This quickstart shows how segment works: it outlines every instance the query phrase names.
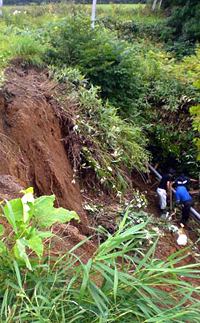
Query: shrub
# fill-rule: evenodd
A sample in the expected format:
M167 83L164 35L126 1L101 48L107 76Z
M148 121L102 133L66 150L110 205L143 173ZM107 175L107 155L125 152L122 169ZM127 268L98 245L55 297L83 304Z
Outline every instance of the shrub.
M197 131L197 134L195 138L194 137L194 142L196 143L198 151L198 155L197 158L199 162L200 160L200 140L199 136L200 132L200 105L198 105L190 108L190 112L192 116L193 114L195 117L193 121L193 126L195 131ZM194 84L199 90L200 88L200 80L197 80Z
M160 153L157 159L163 159L164 163L170 161L180 167L185 163L187 169L196 174L198 166L196 163L196 149L192 142L194 136L191 125L191 120L185 118L185 114L189 116L189 108L193 102L198 101L199 97L193 86L183 83L173 66L175 66L175 62L169 59L167 55L157 50L151 50L136 43L131 46L124 42L116 40L113 35L106 31L98 28L92 29L87 20L82 20L79 15L73 19L65 20L52 28L50 32L50 43L52 47L48 53L51 60L59 65L63 62L67 65L79 66L80 68L93 84L100 86L100 93L103 99L108 99L111 104L118 108L117 113L135 124L146 125L147 132L151 128L150 138L152 139L151 148L158 145ZM180 121L180 126L177 131L177 117L183 116L185 122ZM189 148L189 153L185 149L186 144ZM170 126L170 133L165 130ZM153 153L159 151L153 148ZM183 145L179 144L182 139ZM166 119L162 118L165 114ZM72 40L72 35L75 35Z
M102 98L107 99L113 104L120 109L121 113L127 114L137 114L136 108L133 101L138 98L143 89L141 83L139 71L138 58L134 50L124 42L117 40L113 33L111 34L101 26L93 29L89 20L82 16L77 16L64 20L50 28L48 32L48 36L50 40L51 49L47 51L48 62L58 66L64 66L62 65L78 67L95 86L100 86Z
M187 57L181 62L177 63L174 59L170 59L164 52L157 51L150 51L143 54L143 66L146 72L141 75L143 82L146 87L146 94L138 100L138 104L143 112L143 118L146 122L149 140L149 146L155 161L159 163L161 167L167 167L169 163L181 171L189 172L193 176L197 176L199 166L196 160L197 154L197 150L193 142L195 134L192 128L192 119L189 113L191 105L200 103L200 93L192 84L198 76L199 61L197 52L197 56Z
M80 75L79 71L68 68L58 69L54 67L53 74L54 80L64 83L68 90L66 96L72 100L76 100L74 111L70 108L70 112L64 97L59 98L62 106L60 113L64 121L64 125L63 130L66 136L65 139L68 154L72 162L75 172L79 169L82 180L90 168L94 171L100 183L107 188L116 192L125 192L130 183L127 173L132 171L133 168L139 169L143 169L148 159L148 154L145 149L146 141L146 137L141 128L135 124L122 119L118 116L117 111L109 102L104 103L99 97L99 89L93 86L89 86L84 77ZM90 180L95 184L96 180L90 176Z
M196 161L197 155L197 150L193 142L195 134L192 128L192 119L189 114L189 110L193 102L199 102L200 99L192 86L187 85L187 89L178 81L163 77L163 79L155 82L152 88L149 88L149 94L146 101L150 103L150 106L145 108L145 116L152 125L148 130L149 136L149 142L154 160L160 164L160 166L164 168L170 165L177 168L177 170L189 173L193 176L198 176L198 170L199 166Z

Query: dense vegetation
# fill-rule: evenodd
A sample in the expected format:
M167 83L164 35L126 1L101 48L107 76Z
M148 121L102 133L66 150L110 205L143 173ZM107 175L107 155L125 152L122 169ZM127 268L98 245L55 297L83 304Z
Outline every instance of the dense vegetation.
M64 222L77 215L66 210L53 208L53 196L43 196L37 199L33 198L33 188L28 188L21 199L16 199L9 202L3 201L1 205L5 218L15 233L2 238L0 242L0 297L1 305L0 318L1 322L63 322L127 322L164 322L168 323L177 321L186 322L199 322L199 303L195 299L193 292L199 295L199 290L186 282L182 281L183 277L198 277L199 269L197 264L180 267L177 263L184 258L181 250L164 261L153 259L156 245L155 234L149 232L145 229L151 219L129 227L126 221L131 214L134 218L134 212L128 209L113 237L102 228L98 230L106 236L105 241L99 246L92 258L84 263L81 257L75 256L74 252L81 244L86 243L87 239L59 257L53 258L49 247L53 233L39 230L37 228L46 228L57 220ZM146 253L145 246L149 245L149 241L153 244ZM0 225L0 235L4 234L4 227ZM165 289L169 284L171 297ZM42 257L44 248L46 249L46 257ZM48 237L44 246L41 241ZM9 250L10 245L14 247ZM177 278L181 276L181 281Z
M40 0L5 0L4 3L6 5L21 5L33 3L39 4L44 3L59 3L63 1L59 0L44 0L46 1ZM115 0L114 3L119 4L136 4L140 3L142 4L146 3L146 0ZM75 0L72 2L79 4L91 4L92 2L92 0ZM106 4L113 3L113 1L111 0L98 0L98 4ZM66 0L67 3L71 2L70 0Z
M176 1L170 0L164 2L165 10L170 13L170 15L166 22L166 26L164 32L162 32L161 37L167 44L169 50L175 50L179 56L191 53L193 48L196 41L200 41L200 29L199 22L200 8L200 4L198 0L190 0L188 1L184 0Z
M21 64L25 70L31 66L48 67L49 79L57 85L57 111L66 137L65 146L74 170L80 180L89 172L94 184L116 194L120 199L130 185L129 173L135 168L143 171L151 151L155 162L159 162L161 167L172 165L191 174L197 175L198 169L197 159L199 143L198 135L200 120L199 112L200 96L199 88L200 70L200 50L198 44L192 56L186 56L180 60L176 59L177 55L164 51L162 43L156 44L155 40L162 40L161 33L169 31L162 13L156 14L140 6L136 9L129 7L111 6L100 6L97 11L98 18L95 29L91 28L90 10L86 5L83 10L77 6L57 3L57 5L4 8L0 23L0 84L2 88L6 81L4 71L10 62L14 64ZM199 322L199 301L194 298L200 291L182 277L199 278L199 264L178 267L179 261L185 258L180 250L165 260L154 259L158 233L152 234L149 224L152 219L146 220L144 213L135 213L137 206L144 206L140 196L135 194L137 202L133 207L128 203L120 212L125 215L121 223L116 223L116 232L112 235L103 228L96 229L105 242L101 243L93 257L84 262L82 258L75 255L75 251L84 241L56 259L52 258L51 249L52 233L41 231L56 221L66 222L71 218L79 219L75 213L53 207L54 197L41 197L34 200L32 188L29 188L21 199L1 203L4 223L9 223L12 234L4 236L4 227L0 224L0 280L1 322L79 322L131 322L166 322ZM76 108L70 108L65 104L67 96ZM171 42L182 35L169 33ZM178 11L183 8L180 1ZM189 111L196 116L194 120Z
M90 26L90 21L84 20L82 16L77 16L75 21L73 17L56 24L56 29L48 30L49 43L52 46L47 50L49 59L48 63L55 64L59 66L64 63L68 66L78 67L90 80L95 85L100 86L101 91L101 95L104 101L109 100L114 106L118 108L118 112L123 118L127 118L136 124L149 129L150 144L153 152L159 161L164 160L169 166L170 162L172 165L181 163L185 164L188 171L188 161L192 167L190 170L194 175L198 167L196 163L197 152L195 147L192 142L194 135L191 125L191 119L189 115L189 107L193 104L199 102L200 98L198 91L192 84L193 80L188 77L187 82L183 81L178 74L178 68L181 75L179 64L165 54L151 47L136 43L129 45L122 40L118 40L113 34L104 29L100 26L93 29ZM81 25L81 32L77 32ZM198 69L198 64L193 68ZM179 122L177 125L177 116Z
M189 107L199 103L200 98L199 91L193 84L199 77L199 60L200 52L197 46L195 55L184 58L180 63L160 48L146 41L147 37L151 37L150 27L155 16L147 13L146 9L138 8L135 14L135 22L121 22L120 7L114 7L109 11L101 7L96 11L100 18L106 15L107 19L99 20L95 29L91 28L90 21L85 13L70 4L71 11L66 19L60 19L66 16L63 9L68 7L60 3L56 7L57 16L51 16L55 11L53 5L47 7L27 8L14 15L14 9L10 11L5 9L2 20L3 26L1 33L1 65L6 64L7 59L20 57L32 64L45 64L54 65L53 69L60 71L61 66L78 70L88 81L84 91L88 90L88 102L84 106L90 106L89 96L101 96L101 105L108 117L109 108L117 114L119 129L125 124L124 141L121 141L121 148L117 147L120 141L113 142L111 146L104 149L120 158L111 160L102 158L101 162L93 156L95 162L91 161L92 150L79 152L79 164L88 164L93 167L101 180L110 174L108 168L118 167L124 169L134 165L139 168L146 163L147 157L143 154L144 150L145 136L149 138L149 147L157 162L163 167L170 164L174 165L181 171L189 171L191 175L196 176L198 171L197 150L193 140L196 135L192 128L192 119L189 113ZM109 137L116 138L116 117L109 125ZM129 124L134 125L135 133L127 132L128 123L124 121L129 119ZM121 190L124 185L119 184L119 175L116 183L112 180L112 186L116 185ZM129 9L133 16L133 10L127 8L122 11L122 16L126 15ZM141 19L142 25L138 21L140 15L147 16L147 21ZM143 25L145 39L140 38ZM91 92L90 83L98 88ZM8 37L13 42L11 47L7 41ZM140 138L141 148L137 146L139 143L137 138ZM127 146L125 153L126 157L121 154ZM101 137L98 135L100 148ZM130 144L131 140L133 142L132 149ZM162 17L158 16L158 23ZM115 22L112 20L115 15ZM139 149L135 150L136 145Z

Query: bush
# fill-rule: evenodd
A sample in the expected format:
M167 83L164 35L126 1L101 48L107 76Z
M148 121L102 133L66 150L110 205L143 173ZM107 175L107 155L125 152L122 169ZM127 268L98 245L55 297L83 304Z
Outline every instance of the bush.
M101 20L105 27L110 29L112 30L116 30L118 35L119 39L123 39L133 44L136 42L140 41L143 39L147 39L155 42L160 40L161 34L163 29L162 26L164 24L158 21L149 22L149 23L135 21L135 19L130 20L126 20L116 19L108 17L106 17Z
M86 80L76 69L65 68L59 69L54 67L53 72L53 78L66 85L63 86L68 88L66 95L68 100L65 100L65 96L60 98L62 107L60 113L63 119L64 126L63 131L66 135L65 139L68 155L72 163L75 172L79 170L79 175L83 178L89 170L93 170L99 182L108 189L118 193L125 192L127 187L131 184L127 176L128 172L131 172L133 168L143 170L148 158L148 154L145 149L146 141L146 137L142 129L137 125L120 118L115 107L108 102L104 103L99 97L99 89L93 86L89 86ZM76 101L74 110L68 108L68 103L69 98ZM96 185L97 181L90 175L90 182Z
M151 123L150 144L154 155L155 150L158 160L162 159L164 164L170 161L180 167L185 163L185 168L194 174L196 174L198 166L196 159L197 151L195 146L192 142L194 137L191 120L189 116L189 107L196 101L200 99L197 92L192 85L184 84L174 70L175 62L167 57L167 55L157 50L150 50L135 43L131 47L124 42L116 40L109 32L103 31L98 28L92 29L87 20L82 21L81 17L79 16L74 19L65 20L54 27L50 32L50 43L52 47L48 53L51 61L56 62L58 66L63 62L67 65L79 66L92 83L100 85L100 93L104 100L109 98L109 102L118 108L118 113L123 117L127 118L135 124L146 124L146 128L149 134L149 126ZM181 120L180 125L177 130L177 117ZM158 150L154 148L158 145L160 153L157 154ZM170 129L170 133L166 133L166 129ZM162 116L166 116L165 120ZM188 115L188 119L184 117ZM72 35L75 35L72 40ZM180 143L182 139L183 144Z
M102 98L107 99L118 108L119 106L121 113L132 115L137 114L136 108L133 101L138 98L143 89L141 83L139 71L138 58L134 50L124 42L119 40L112 34L101 27L91 28L91 21L80 15L67 19L55 25L48 31L48 35L52 48L47 52L48 62L60 66L64 65L78 67L90 80L92 84L100 86Z
M164 6L170 7L171 13L169 17L166 22L166 28L165 28L161 38L169 44L169 49L175 51L179 59L185 55L189 55L194 52L195 42L200 41L200 28L199 24L200 6L199 1L195 0L191 0L187 1L183 1L175 2L166 2Z
M171 166L177 168L177 170L189 173L193 176L198 176L198 171L199 165L197 162L197 150L193 142L195 134L192 128L192 119L189 114L189 110L194 102L200 102L200 97L197 91L195 91L194 87L188 84L186 88L180 81L163 76L162 80L160 79L154 83L152 87L149 87L149 93L146 99L147 104L145 110L144 108L145 117L152 125L148 130L150 148L155 162L159 163L161 167L165 168Z

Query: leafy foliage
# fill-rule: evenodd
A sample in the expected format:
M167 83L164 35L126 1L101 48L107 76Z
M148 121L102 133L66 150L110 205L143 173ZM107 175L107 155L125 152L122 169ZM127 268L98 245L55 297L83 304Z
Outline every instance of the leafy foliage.
M149 131L151 150L156 157L154 162L158 162L163 167L169 167L169 165L179 168L179 171L191 172L189 173L196 177L198 173L198 163L196 162L197 154L196 148L192 142L195 136L192 127L192 119L189 115L189 109L193 102L193 98L198 96L193 92L193 88L188 85L186 93L185 87L175 80L163 77L162 81L160 80L154 83L154 87L149 91L148 102L151 102L151 105L146 107L145 112L152 124L152 126ZM152 111L152 105L156 108Z
M170 162L181 170L185 170L194 176L198 170L198 166L196 162L197 150L193 142L194 136L189 110L190 106L199 103L199 94L192 84L197 79L199 72L199 50L197 46L196 54L191 57L187 57L181 62L177 62L164 52L142 39L150 36L152 40L160 28L159 22L144 9L137 9L137 19L145 13L148 22L113 20L116 12L119 19L117 6L107 10L108 17L112 17L109 23L104 21L105 26L109 27L112 31L103 28L101 22L97 22L95 29L91 28L90 21L83 12L73 5L69 9L68 18L60 20L66 9L65 5L61 4L57 6L57 15L54 23L51 17L55 10L55 6L40 7L36 6L35 11L27 7L27 12L5 17L7 21L7 27L2 29L2 41L0 45L2 49L1 65L5 66L8 59L21 56L26 61L35 61L39 65L44 58L48 63L53 63L65 79L65 69L63 63L69 71L78 68L88 81L84 89L75 90L74 95L81 102L82 110L88 111L87 107L101 96L103 101L99 104L104 106L104 112L98 120L99 122L91 129L96 111L91 113L90 126L87 126L87 115L83 118L85 124L81 126L81 118L77 119L74 128L73 133L78 139L81 131L81 143L88 132L90 138L102 123L101 141L104 137L103 133L108 132L110 137L115 138L117 129L122 129L122 125L116 126L122 119L116 119L119 115L125 119L129 129L125 135L128 140L126 146L119 140L112 139L107 146L107 154L100 141L100 136L93 136L92 141L98 149L89 148L83 144L83 149L79 151L77 161L69 151L74 164L74 169L79 168L80 163L84 166L82 175L84 179L87 167L94 169L99 179L105 183L108 177L108 188L116 186L118 191L125 190L127 180L124 175L124 170L128 164L129 169L133 166L140 167L144 158L144 149L146 133L150 138L149 148L156 157L155 162L161 162L163 167ZM131 153L126 157L124 153L120 162L114 165L112 157L108 157L111 152L115 154L118 143L126 152L133 151L135 143L139 144L139 137L142 137L142 142L136 149L137 153L132 155L134 159L130 163ZM8 37L21 48L18 54L13 53L15 46L9 47ZM37 48L38 44L45 46L45 53L38 51L35 57L35 51L31 52L32 45ZM117 39L117 36L128 40L131 44ZM97 157L93 158L103 147L104 152ZM41 26L45 18L50 20L48 24ZM71 82L76 85L76 74L73 79L71 73ZM30 38L32 43L29 53L29 42ZM93 83L93 87L89 91L89 84ZM161 13L158 19L163 20ZM177 128L177 117L180 121ZM16 26L18 18L20 24ZM40 29L36 29L37 22ZM106 120L110 120L110 127ZM79 83L83 83L81 77ZM165 28L160 29L163 33ZM134 140L133 146L130 141ZM106 167L111 167L112 171Z
M43 65L42 57L46 48L40 44L35 38L33 34L20 32L16 29L12 30L7 29L3 30L3 31L3 35L0 35L1 42L0 47L1 51L0 60L0 67L7 67L8 60L15 59L19 59L25 64L37 66ZM8 44L8 37L11 40Z
M133 43L135 40L139 40L142 38L149 39L154 42L163 42L165 50L175 53L175 54L178 59L182 59L184 56L193 54L195 49L195 43L200 40L199 18L200 10L199 0L191 0L175 1L171 0L167 1L157 1L158 6L162 2L162 6L165 10L159 10L153 11L149 5L153 3L153 0L148 2L147 6L134 11L139 13L128 18L124 17L120 20L120 16L109 16L102 19L108 28L117 29L119 37L122 37L128 41Z
M164 6L169 16L166 22L163 26L163 31L161 34L161 39L165 41L168 45L168 49L176 51L178 57L180 58L185 55L189 55L192 53L192 49L194 49L194 43L200 40L200 29L199 25L200 5L198 0L181 0L179 1L169 0L164 2ZM169 8L170 10L170 16L169 13Z
M196 138L194 138L194 140L196 143L198 150L198 159L200 162L200 140L199 136L200 132L200 105L196 105L198 106L194 106L190 108L190 113L193 115L195 115L195 117L193 121L193 124L194 130L198 132L198 137ZM195 86L200 89L200 80L198 80L195 82Z
M58 65L53 72L54 77L60 84L64 94L57 97L64 128L65 143L68 149L72 138L78 153L70 158L74 161L74 169L78 169L84 178L86 169L93 169L99 180L120 193L126 185L126 172L134 166L140 167L147 159L144 130L137 124L144 123L152 138L151 144L156 142L167 161L179 159L180 164L186 160L182 158L181 150L187 148L192 142L191 120L188 113L190 106L199 102L198 91L191 85L198 72L198 58L194 59L194 66L191 62L192 58L188 58L179 64L172 60L164 53L157 49L152 50L141 41L132 45L119 41L109 32L101 28L91 29L89 20L83 22L75 10L73 16L56 24L49 24L44 29L28 31L28 35L38 40L34 44L49 44L45 59ZM184 258L181 250L164 261L155 258L156 241L149 250L141 248L142 242L151 236L145 229L145 221L147 214L127 212L115 235L111 235L102 228L97 229L108 238L100 245L93 257L84 263L83 258L73 254L80 244L60 258L43 257L43 239L52 234L41 230L46 228L59 219L63 222L77 216L72 212L53 208L54 197L43 197L33 200L33 191L29 188L24 198L2 203L5 218L10 224L14 232L0 241L0 296L2 304L0 314L2 322L90 322L167 322L199 322L199 303L194 297L194 293L199 294L199 289L184 281L183 277L199 278L199 264L178 267L178 262ZM5 55L1 56L2 67L12 55L12 48L6 46L6 37L23 37L27 31L13 28L19 18L3 31L3 48ZM20 55L34 56L35 51L26 46L22 48ZM131 203L138 208L143 201L137 196ZM66 95L75 107L73 113L71 104L67 111ZM40 261L30 258L30 253L36 253ZM36 13L42 16L45 9L41 7ZM85 77L91 80L102 88L90 84ZM5 235L3 226L0 226L0 235ZM183 122L177 125L177 119L181 116ZM189 163L194 152L190 150ZM165 288L170 286L170 294ZM120 113L126 120L119 118ZM101 92L103 100L98 96ZM42 50L38 55L44 55ZM194 67L191 72L190 65Z
M78 70L63 68L60 70L54 67L52 77L68 88L67 98L72 101L76 99L77 104L74 110L70 109L71 120L69 124L69 114L68 107L65 102L65 97L59 99L62 106L60 113L63 119L64 126L63 130L66 134L65 140L68 154L72 161L75 172L79 170L83 182L88 170L94 170L97 178L103 186L120 194L125 191L130 182L127 177L127 172L135 168L143 169L148 159L148 154L145 149L146 141L145 135L140 127L119 117L116 109L108 102L104 103L99 97L99 89L93 86L89 86L85 79ZM92 177L90 172L90 182ZM97 181L93 179L94 183Z
M142 92L142 87L139 70L138 58L135 54L135 50L126 43L118 40L101 26L94 29L91 26L90 20L81 15L77 15L75 19L71 17L55 25L48 32L49 41L51 46L47 53L48 62L54 65L62 66L64 65L78 67L90 80L92 84L100 86L101 94L104 99L109 99L110 103L120 108L121 113L127 114L137 115L136 107L134 101Z
M88 22L83 20L80 16L76 16L76 18L65 20L54 27L50 33L50 40L51 48L48 54L52 61L59 66L63 62L77 66L83 71L92 83L100 86L100 92L103 99L107 99L118 108L118 113L124 117L127 117L135 123L144 124L145 122L151 139L150 146L153 154L158 156L156 162L163 159L162 166L170 162L180 168L185 164L188 172L188 166L190 163L189 170L192 175L196 175L198 167L196 160L197 151L192 142L194 137L191 119L189 116L189 108L193 102L199 101L199 95L191 83L189 84L182 79L184 74L180 75L182 66L186 66L185 62L180 66L172 59L171 59L164 53L149 47L134 43L132 46L128 46L126 42L116 40L113 34L99 28L91 29ZM180 123L178 130L176 122L178 116ZM188 148L185 152L185 144ZM77 30L82 26L80 32ZM72 38L72 34L77 36ZM170 128L169 132L165 131Z
M164 52L141 39L143 32L147 37L151 29L149 23L145 25L134 21L114 23L114 30L119 27L118 36L131 40L132 44L128 45L125 41L119 40L114 33L103 28L101 23L93 30L90 25L90 20L74 6L70 12L68 18L54 23L49 23L38 30L22 30L15 26L15 22L11 20L12 26L6 28L3 32L6 46L7 46L6 33L12 38L14 33L18 46L24 48L25 53L29 46L21 46L21 39L23 44L23 39L33 39L33 47L39 43L45 45L45 55L39 51L36 58L34 52L23 56L25 60L45 60L55 65L61 75L60 80L65 77L65 69L63 63L68 66L78 67L81 72L89 81L85 87L75 91L71 96L75 96L80 103L81 111L88 111L86 105L90 106L91 102L104 106L103 111L95 126L94 117L99 109L91 109L90 126L87 126L88 114L82 117L84 121L81 126L82 118L78 118L72 126L75 140L81 133L82 143L87 133L94 144L93 149L83 144L83 149L78 148L77 159L73 157L73 153L69 152L74 165L74 169L80 168L76 165L83 165L82 178L85 178L85 172L87 168L93 169L101 181L108 184L107 188L117 187L117 191L124 191L126 186L124 170L127 165L129 169L133 166L140 167L144 159L143 149L145 142L144 138L147 132L150 139L149 149L157 156L155 162L161 162L163 167L170 162L175 165L181 170L188 170L193 177L196 173L198 168L196 161L197 150L193 142L194 135L189 114L189 107L200 102L198 92L192 84L198 76L199 60L198 48L192 58L186 57L181 63L177 62ZM119 141L113 138L118 138L122 128L125 129L125 124L117 117L120 115L127 120L126 124L128 131L124 135L128 140ZM13 48L5 48L2 57L2 66L6 57L13 57ZM35 15L41 17L49 11L45 8L37 9ZM108 156L120 150L124 151L122 159L120 151L120 160ZM77 75L71 75L71 84L84 83L81 78L76 80ZM108 137L106 144L101 144L106 130L112 141ZM22 17L31 16L31 24L34 17L33 12L27 13ZM99 127L103 125L99 135L92 136ZM89 82L100 88L92 87L89 91ZM103 99L102 103L97 103L99 95ZM140 145L134 148L137 153L132 154L135 143ZM178 128L176 122L178 117L180 121ZM123 34L123 29L128 31L128 34ZM57 6L60 16L61 7ZM140 136L142 139L141 146L139 142ZM99 157L94 158L98 151ZM145 132L141 132L141 125ZM81 115L79 110L76 115ZM114 164L114 160L120 161ZM170 132L166 131L169 126ZM108 150L105 154L106 145ZM115 135L119 129L118 136ZM138 38L137 43L134 38ZM120 149L116 148L120 144ZM184 165L185 169L180 169Z
M3 257L5 253L9 258L14 259L22 263L25 262L27 268L32 270L31 262L27 253L27 249L33 250L40 259L43 254L44 247L42 241L45 238L53 236L52 232L45 231L45 232L37 230L36 227L41 228L48 228L53 224L58 221L62 223L68 222L72 219L79 220L78 215L73 211L69 211L62 208L57 209L52 206L55 200L55 196L43 196L34 200L33 193L33 189L32 187L23 192L24 196L20 199L20 198L9 201L5 201L1 202L1 206L3 213L3 215L11 226L14 232L14 237L10 239L4 244L5 237L0 242L0 256ZM4 232L4 228L1 224L0 231L1 236ZM12 251L8 248L6 243L12 244Z
M159 17L158 15L152 14L149 16L146 11L143 11L143 15L139 16L139 18L135 17L127 20L125 16L125 19L113 17L108 16L101 19L102 23L104 24L106 28L117 31L117 34L120 39L123 39L130 43L134 44L137 42L142 43L142 39L147 39L153 41L158 41L160 36L161 30L161 25L163 21L163 16ZM143 21L141 17L145 17L145 19ZM145 44L142 45L146 46Z
M148 251L138 248L138 243L146 237L145 227L147 223L141 223L132 227L125 227L127 213L121 223L118 230L114 236L108 235L106 241L99 246L92 258L90 258L85 264L80 257L73 255L80 244L74 247L64 255L53 262L33 266L33 273L26 269L19 268L16 262L12 265L12 272L0 262L1 269L6 270L7 278L1 284L1 291L2 305L0 315L2 321L19 320L23 323L36 322L60 322L64 321L71 322L116 322L164 322L169 323L178 321L185 322L199 322L199 303L194 297L194 291L198 296L199 290L187 282L183 281L183 277L198 277L199 271L199 264L182 266L177 266L180 260L184 258L183 252L187 249L180 250L164 261L154 258L156 241ZM170 294L165 289L166 285L170 287ZM191 305L186 306L187 302Z

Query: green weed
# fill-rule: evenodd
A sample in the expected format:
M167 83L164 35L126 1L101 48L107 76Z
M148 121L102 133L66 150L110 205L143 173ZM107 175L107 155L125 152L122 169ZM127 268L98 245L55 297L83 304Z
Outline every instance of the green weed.
M16 39L13 44L12 51L12 58L18 58L23 60L23 61L33 65L39 66L44 64L42 60L45 50L43 46L35 40L29 36L21 36Z
M44 261L44 264L35 265L32 272L19 268L15 261L10 272L8 267L3 267L3 259L0 258L1 271L6 270L7 278L1 291L0 295L2 302L0 316L2 322L14 322L18 320L20 323L39 322L93 322L139 322L143 323L164 322L168 323L180 321L185 322L199 322L199 302L194 298L193 293L199 294L199 290L183 280L183 277L199 278L199 264L178 266L179 261L184 258L183 254L184 249L177 252L164 261L154 258L156 241L147 252L138 247L138 242L143 240L146 235L145 229L146 223L141 223L132 227L126 228L126 214L114 236L108 235L107 239L98 248L92 258L90 258L85 264L80 257L73 255L79 244L62 256L49 263ZM170 293L164 291L166 287L170 288Z
M27 253L27 249L34 251L36 255L40 258L42 257L44 248L42 240L49 237L52 237L52 233L47 231L43 232L36 229L36 225L39 228L49 228L54 223L58 221L63 223L68 222L73 218L79 220L78 215L74 212L66 210L62 208L55 209L53 206L55 200L55 196L43 196L34 200L33 193L33 187L21 192L25 194L20 200L20 198L9 201L1 201L1 208L3 212L3 216L12 228L13 232L6 240L5 236L0 242L0 253L1 257L7 256L9 264L13 261L17 264L17 260L21 265L25 264L28 269L32 271L31 261ZM4 226L0 224L0 235L4 235ZM12 248L8 247L11 244Z
M104 103L99 97L99 89L93 86L89 86L84 76L81 75L79 71L68 68L57 69L59 68L52 68L53 78L65 84L68 89L67 95L69 99L69 91L71 101L76 99L78 104L74 111L69 112L74 116L70 119L74 121L69 125L68 105L65 109L65 98L60 98L60 105L62 105L62 111L60 112L66 126L66 140L67 150L69 157L72 161L73 167L75 172L79 171L79 176L84 180L90 170L94 171L96 178L93 178L90 172L90 181L91 185L99 184L101 186L105 187L110 191L116 192L119 196L125 192L127 188L131 183L127 175L133 168L142 169L148 160L148 154L145 149L146 139L141 128L124 120L118 116L117 111L109 102ZM75 147L73 146L74 141Z

